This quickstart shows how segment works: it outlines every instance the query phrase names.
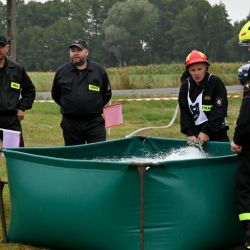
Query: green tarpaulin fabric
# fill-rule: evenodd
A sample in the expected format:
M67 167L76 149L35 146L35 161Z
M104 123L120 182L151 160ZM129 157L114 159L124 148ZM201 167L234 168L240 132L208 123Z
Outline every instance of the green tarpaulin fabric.
M242 240L242 235L234 200L234 182L237 163L237 156L231 153L229 143L217 142L208 142L203 149L210 154L208 158L154 162L122 162L118 159L133 157L146 157L161 153L167 153L172 150L186 146L185 140L138 136L129 138L85 145L66 147L26 148L3 149L6 158L11 202L11 219L8 231L8 242L18 242L57 249L116 250L182 250L225 249L240 245ZM112 161L106 160L112 157Z

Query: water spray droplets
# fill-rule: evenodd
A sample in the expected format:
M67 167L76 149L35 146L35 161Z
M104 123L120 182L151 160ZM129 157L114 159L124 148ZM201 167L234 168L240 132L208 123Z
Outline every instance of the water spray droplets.
M186 160L190 159L194 159L207 158L209 155L203 152L201 152L199 148L195 147L187 146L189 147L184 147L177 149L173 149L170 151L166 153L167 152L161 152L156 154L148 153L144 155L146 156L141 157L135 156L118 158L118 157L107 158L103 158L103 157L95 159L95 160L100 161L111 162L116 161L130 163L130 162L137 163L145 163L149 162L156 163L167 161Z

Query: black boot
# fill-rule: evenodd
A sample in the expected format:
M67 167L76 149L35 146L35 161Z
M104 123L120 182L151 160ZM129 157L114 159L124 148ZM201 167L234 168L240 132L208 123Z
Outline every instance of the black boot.
M246 231L245 236L245 241L244 245L245 249L249 249L250 250L250 220L246 220L245 222L244 220L245 233Z
M245 241L244 245L245 249L249 249L250 250L250 229L247 229L246 232Z

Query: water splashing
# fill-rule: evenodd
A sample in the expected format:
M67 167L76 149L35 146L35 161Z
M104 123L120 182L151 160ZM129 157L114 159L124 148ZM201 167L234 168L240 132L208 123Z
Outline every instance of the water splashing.
M111 157L103 158L105 157L100 157L94 160L101 161L109 161L111 162L116 161L130 163L128 162L139 163L144 163L148 162L157 163L165 161L185 160L190 159L207 158L209 155L206 153L200 151L198 147L186 146L188 147L184 147L177 149L173 149L170 151L166 153L167 152L161 152L157 154L148 153L144 155L146 156L140 157L136 156L117 158L119 157L115 157L109 158Z

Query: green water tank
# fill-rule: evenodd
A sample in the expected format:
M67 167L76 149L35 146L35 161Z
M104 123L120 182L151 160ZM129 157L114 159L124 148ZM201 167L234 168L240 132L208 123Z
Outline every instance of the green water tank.
M234 199L234 182L237 163L237 156L231 153L229 143L219 142L208 142L203 149L210 155L206 158L181 160L163 160L158 163L152 161L132 162L121 162L120 158L147 157L156 154L168 154L172 149L176 149L186 146L186 141L175 139L137 136L135 137L77 146L65 147L27 148L3 149L6 158L11 202L11 218L8 230L8 242L17 242L56 249L105 250L203 250L225 249L240 245L242 241L242 235Z

